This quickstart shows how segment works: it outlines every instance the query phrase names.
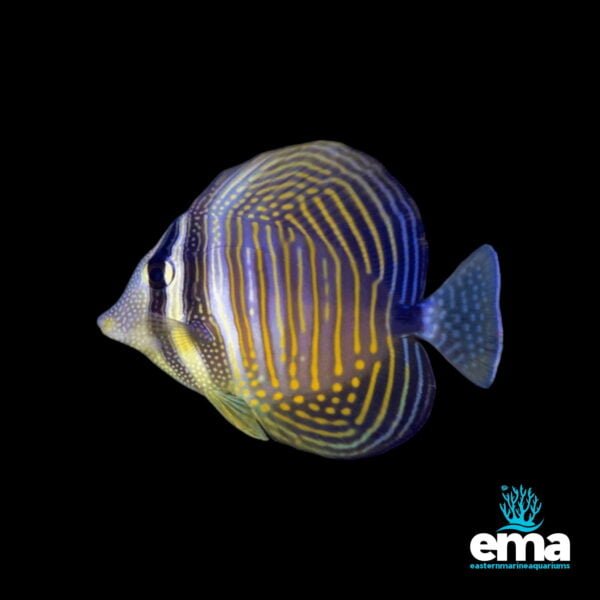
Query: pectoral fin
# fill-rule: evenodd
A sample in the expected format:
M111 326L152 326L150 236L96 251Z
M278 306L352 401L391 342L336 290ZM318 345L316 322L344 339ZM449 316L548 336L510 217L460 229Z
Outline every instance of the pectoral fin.
M164 316L150 316L149 320L151 323L153 332L156 336L161 334L173 336L178 340L186 338L196 343L201 344L210 343L214 341L214 337L207 327L200 323L187 324L169 318Z
M211 391L205 395L224 418L240 430L252 437L261 440L269 439L249 407L243 399L231 394L219 391ZM181 357L197 355L199 346L213 341L213 337L208 328L189 325L167 318L157 318L153 325L154 333L161 331L168 335L173 345Z

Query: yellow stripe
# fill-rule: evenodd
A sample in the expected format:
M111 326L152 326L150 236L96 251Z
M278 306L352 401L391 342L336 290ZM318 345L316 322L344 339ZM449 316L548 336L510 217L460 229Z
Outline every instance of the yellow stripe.
M379 262L379 275L377 281L373 283L372 290L369 320L370 332L370 352L374 354L378 352L378 345L377 334L375 325L376 305L378 286L382 280L385 267L383 249L381 243L381 239L377 230L361 199L355 193L353 187L341 180L336 180L334 177L332 180L337 182L348 191L349 195L353 199L366 223L375 243ZM363 183L363 186L371 198L377 205L381 204L372 192L370 187L366 181L361 177L356 174L356 178ZM386 215L382 212L386 226L388 230L390 241L394 248L393 253L394 257L396 256L395 241L393 235L393 231L389 232L389 220ZM340 166L340 170L345 173L352 175L349 171ZM329 162L325 158L323 162ZM389 312L389 301L388 303L388 314Z
M381 361L376 361L373 366L373 370L369 384L367 393L359 414L355 421L356 425L362 425L364 422L369 409L371 404L376 382L379 372L381 368Z
M338 419L331 421L325 418L321 417L314 417L302 410L296 410L295 412L297 416L307 420L312 421L318 424L324 425L345 426L349 424L348 420Z
M239 280L241 307L241 313L243 317L250 358L256 358L256 354L253 342L252 330L251 329L248 317L248 312L246 304L245 287L245 271L243 267L241 255L242 250L243 232L243 226L242 221L239 217L237 220L237 231L238 241L236 251L236 260L239 271Z
M380 283L380 279L372 283L370 314L370 352L374 354L378 352L378 344L376 328L375 321L378 286Z
M377 207L386 228L391 246L392 256L392 264L396 264L397 260L397 249L396 247L393 228L380 200L373 193L367 182L350 172L350 176L360 181L365 188L365 190ZM378 427L384 418L389 406L390 399L390 395L393 390L394 376L395 349L388 338L388 346L390 354L390 370L388 374L388 383L386 389L384 401L375 425ZM404 401L407 395L409 386L408 382L410 374L408 366L405 365L405 383L402 395ZM392 299L392 294L389 294L387 303L386 318L386 325L389 329L390 321L390 310ZM328 183L297 172L295 175L318 184L323 184ZM335 161L329 161L344 172L348 174L348 170ZM375 428L371 428L361 437L361 441L370 436L373 432ZM313 444L327 446L327 443L314 439ZM369 261L369 257L366 253L362 255L365 261ZM383 262L381 262L381 268L380 279L383 275ZM379 253L380 248L378 248L380 262L383 256ZM304 151L304 155L315 157ZM379 238L374 238L376 245ZM367 263L370 273L370 262ZM356 231L351 232L356 236ZM321 156L320 160L325 160ZM357 242L360 246L358 239Z
M225 251L228 268L228 273L230 293L230 299L233 310L235 326L240 342L239 346L242 357L242 363L244 367L248 367L248 362L244 345L244 341L242 337L242 331L236 296L236 285L232 259L231 254L231 249L233 248L233 244L231 232L231 221L233 213L231 210L226 218L226 246ZM240 270L241 278L243 275Z
M299 182L295 181L289 181L289 179L285 179L282 183L276 184L274 185L264 186L265 183L270 183L270 178L265 181L261 181L254 183L248 184L248 189L254 191L254 195L262 198L264 196L268 193L281 191L290 188L292 188Z
M334 166L341 172L358 181L378 210L386 228L392 252L392 265L397 262L397 249L394 231L389 217L384 209L380 200L374 192L369 184L360 174L349 171L341 162L329 159L320 154L317 157L309 153L308 156L323 163ZM348 192L350 198L354 201L370 232L375 244L380 267L380 272L378 277L377 284L382 281L385 268L383 249L380 236L362 200L355 192L353 186L347 182L336 177L327 178L323 183L330 182L336 183ZM376 354L378 345L375 327L375 307L377 291L377 287L373 285L371 302L370 323L371 340L370 351ZM390 292L386 309L386 324L389 328L390 311L392 296ZM336 203L341 212L346 210L338 195ZM296 154L289 157L296 157L308 155L301 150ZM367 252L362 246L360 251L364 250L363 258ZM327 188L323 193L327 194ZM332 197L336 202L336 197Z
M292 367L296 360L298 348L295 325L293 314L293 294L291 278L291 269L289 244L285 241L284 236L283 227L280 221L276 221L276 225L278 229L279 238L283 249L284 267L284 272L286 292L288 323L290 332L290 375L295 377L295 365L293 374L291 371Z
M303 182L295 180L290 180L290 174L285 174L275 177L269 177L262 173L261 174L262 179L249 183L247 187L250 192L251 190L251 195L262 198L268 193L272 193L273 194L291 188L297 187L300 191L308 186ZM303 179L303 175L300 171L299 173L294 173L294 176Z
M370 259L366 249L366 244L362 235L357 227L353 217L347 210L338 194L331 188L325 188L323 191L324 194L333 200L337 208L346 221L359 247L365 265L366 273L371 275L372 271L372 267Z
M320 330L319 297L317 279L316 254L315 246L313 241L300 223L291 215L287 214L286 219L291 223L302 233L306 240L309 248L309 255L312 287L313 319L311 353L311 365L310 369L311 377L311 389L318 390L320 386L318 373L319 357L319 334Z
M356 261L346 241L337 225L324 205L320 197L314 196L313 200L342 247L348 258L353 275L354 283L354 337L353 335L354 351L357 354L361 352L360 330L360 293L361 283Z
M293 427L305 432L314 433L323 437L342 438L350 437L354 435L356 431L354 428L339 432L332 432L311 427L302 423L299 423L288 417L278 412L271 413L278 419L293 426Z
M387 336L387 342L389 353L389 364L388 379L384 396L378 415L374 423L361 437L354 445L358 445L370 437L373 433L377 431L387 414L394 382L395 378L395 371L396 353L391 336ZM405 403L409 387L410 379L410 370L407 357L405 357L404 374L404 385L400 402L401 407Z
M331 188L326 188L322 192L331 198L346 221L359 247L365 265L366 273L371 275L372 271L372 266L370 258L366 249L366 244L364 239L352 216L345 207L343 202L337 193ZM338 178L330 178L322 180L303 172L296 172L294 175L311 183L322 185L331 182L345 184L347 189L347 184ZM252 184L248 187L258 186L269 182L268 181ZM270 191L277 188L277 186L272 186L264 189ZM292 187L293 183L285 187Z
M316 154L308 153L302 148L298 148L298 152L290 154L285 158L292 159L298 157L304 157L308 156L313 162L299 161L282 166L277 169L269 169L269 164L267 163L260 167L261 170L270 174L286 168L298 166L305 166L314 171L320 174L328 176L332 174L332 171L316 164L317 159L320 163L329 165L343 173L358 180L375 204L381 206L379 199L374 195L369 184L360 175L351 172L343 166L342 162L333 160L325 156L321 153ZM365 221L375 243L379 262L381 270L383 270L384 264L384 256L380 238L376 228L364 204L353 188L348 182L337 177L328 177L325 181L317 180L319 184L331 182L335 183L346 190L356 205L361 215ZM385 213L382 210L382 217L386 217Z
M361 182L368 196L377 207L388 234L392 255L392 265L397 264L397 247L393 228L390 219L376 194L374 194L369 184L360 175L351 173L340 164L320 157L323 162L337 166L341 172L345 173ZM388 380L384 397L379 414L374 425L362 436L358 443L370 436L381 424L386 415L388 409L395 376L395 350L391 336L387 335L387 342L389 353L389 369ZM406 358L404 369L404 385L402 395L401 405L405 402L408 391L410 378L410 369ZM383 255L378 235L375 239L381 268L378 283L383 277ZM389 292L386 310L386 326L389 331L392 298L393 294ZM377 343L377 338L373 334L373 326L371 332L371 341ZM372 227L367 223L372 233ZM371 317L373 319L373 307Z
M373 426L375 430L380 426L386 416L388 410L393 384L395 378L393 374L389 376L387 385L382 405L378 416ZM408 360L405 358L404 373L404 387L401 402L402 405L405 400L410 380L410 369ZM394 373L395 367L395 349L391 348L390 357L390 374Z
M276 167L270 168L271 163L267 162L259 168L259 172L270 176L283 170L299 167L306 167L312 171L328 177L323 181L309 176L303 178L320 185L330 183L334 183L346 190L358 209L368 228L375 243L381 272L384 267L384 255L380 237L374 224L364 204L351 185L346 181L337 177L329 177L333 173L329 169L317 165L316 161L329 165L343 173L358 180L372 200L380 209L382 218L389 222L389 218L382 209L380 200L374 195L368 182L358 174L350 172L340 161L334 161L320 153L314 154L307 152L301 147L298 151L285 157L287 160L299 157L308 157L312 162L301 160ZM337 201L334 196L331 196L338 205L344 216L348 221L351 228L360 245L362 240L361 252L366 261L368 256L364 242L357 229L353 219L345 209L341 200L334 190L328 188L323 192L327 195L335 194ZM391 243L393 243L393 230L388 230L392 237ZM371 273L370 262L368 264L367 273Z
M286 345L285 327L283 321L282 314L281 299L279 281L279 273L277 265L277 259L273 245L271 231L272 229L270 225L266 225L267 244L271 258L271 262L273 274L274 293L275 297L276 311L276 318L277 324L280 334L280 348L282 352L282 357L285 353Z
M259 227L258 223L252 222L253 236L253 240L257 256L257 264L259 280L259 306L260 320L265 359L267 367L271 380L271 385L275 388L279 387L279 383L274 366L269 330L267 322L267 304L265 278L262 249L258 239Z
M325 257L322 260L323 277L324 285L325 302L324 303L324 321L327 322L329 321L330 313L330 300L329 298L330 288L328 276L328 263Z
M374 195L369 186L364 180L350 172L350 176L363 182L366 191L376 205L381 217L384 221L384 225L387 230L390 241L392 253L392 264L395 264L397 260L397 249L396 249L393 229L390 221L386 214L379 198ZM383 274L383 263L382 259L381 246L378 246L379 239L374 236L374 241L377 247L381 268L380 279ZM386 314L386 325L389 329L390 313L390 308L392 300L392 294L390 294L388 298ZM393 371L391 371L389 375L387 390L390 391L393 384ZM388 342L392 364L395 360L394 349ZM329 164L333 164L341 170L347 173L349 172L345 169L337 162L331 160ZM308 181L312 180L313 182L321 184L326 183L315 178L305 177L301 176ZM403 397L405 397L407 393L408 385L405 385L403 392ZM370 259L366 253L362 255L366 262ZM315 158L305 151L303 155L308 155L313 159ZM390 399L388 394L385 400L389 404ZM371 326L371 337L377 337L373 335L373 329ZM321 155L320 160L326 161ZM370 271L370 262L367 263ZM300 148L300 153L302 153L302 148ZM357 241L360 248L360 242ZM373 432L367 432L368 435ZM351 232L356 235L355 231ZM269 159L273 161L273 158Z
M258 175L267 176L271 177L277 173L287 170L293 171L296 169L304 167L323 175L329 176L333 173L328 169L319 167L313 163L302 161L298 161L296 162L292 162L278 166L271 167L267 164L260 168ZM255 179L250 178L254 181Z
M326 246L334 261L336 268L336 319L334 329L334 375L342 375L343 371L341 344L341 330L342 312L343 308L342 301L341 264L337 253L308 209L304 200L300 205L301 212Z
M230 179L224 187L220 189L218 195L210 207L211 212L219 208L227 208L227 203L231 203L236 198L236 194L232 193L233 191L242 181L248 174L257 169L268 160L268 156L264 154L260 154L247 162L244 168L240 168L232 179ZM240 193L244 190L238 188L235 192ZM246 184L242 184L242 188L246 188ZM204 209L208 211L208 207Z
M356 205L368 228L375 243L381 272L383 272L384 266L385 266L383 250L379 234L364 204L360 198L355 192L353 187L345 181L338 178L331 178L332 182L336 183L345 189Z
M298 278L297 297L298 312L299 314L300 330L303 334L306 332L306 325L304 312L303 299L303 264L302 249L298 246L297 251Z

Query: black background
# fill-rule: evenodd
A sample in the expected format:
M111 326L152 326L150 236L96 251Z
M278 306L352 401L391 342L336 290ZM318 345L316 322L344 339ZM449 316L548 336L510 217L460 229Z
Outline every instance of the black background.
M164 55L164 44L142 50L121 35L116 50L91 52L78 75L71 103L81 129L73 137L86 237L78 333L87 337L79 377L85 390L70 418L75 419L86 511L81 538L99 547L100 581L122 576L129 583L182 577L199 586L218 566L230 569L232 582L239 579L258 592L269 573L287 574L294 589L310 585L316 575L332 586L341 582L382 586L420 570L428 577L494 577L469 571L469 540L477 532L493 532L502 524L498 506L500 484L532 485L543 503L544 533L564 532L572 536L574 572L580 559L573 516L577 511L578 412L574 408L573 374L579 358L569 343L567 290L574 275L561 267L567 261L565 235L577 235L564 208L569 183L563 160L566 117L556 96L555 60L546 66L535 51L508 56L502 49L487 48L481 56L470 47L446 57L441 51L430 61L395 61L394 47L385 50L390 65L332 48L318 69L302 52L275 65L271 55L247 58L241 53L216 65L205 47ZM221 418L206 400L171 380L141 355L100 335L94 319L116 301L139 259L219 172L266 150L314 139L340 140L377 158L403 183L420 208L430 247L427 293L432 293L470 252L485 242L500 253L505 349L495 385L489 390L476 389L429 347L438 389L431 419L414 439L382 456L350 462L333 461L246 437Z

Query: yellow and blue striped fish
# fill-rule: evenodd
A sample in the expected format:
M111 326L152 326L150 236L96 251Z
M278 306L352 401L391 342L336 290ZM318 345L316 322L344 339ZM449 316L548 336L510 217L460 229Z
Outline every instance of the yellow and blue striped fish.
M496 252L484 245L463 262L439 290L424 301L427 245L417 207L402 186L374 159L337 142L318 141L267 152L220 174L189 210L174 221L157 245L141 260L120 300L97 320L104 334L139 350L178 381L205 396L225 418L248 435L263 440L270 438L306 451L333 458L357 458L381 453L407 440L422 427L431 410L436 382L427 356L418 338L430 342L464 375L479 386L489 387L494 379L502 348L502 329L499 308L500 273Z

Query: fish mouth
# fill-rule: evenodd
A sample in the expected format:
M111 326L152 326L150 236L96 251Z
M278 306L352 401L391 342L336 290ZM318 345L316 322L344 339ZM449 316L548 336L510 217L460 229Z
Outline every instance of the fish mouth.
M106 313L102 313L97 319L97 324L103 334L108 337L112 339L118 339L118 325L116 319Z
M132 327L124 324L115 316L111 309L98 317L96 322L102 333L111 340L124 344L137 350L149 356L154 354L160 351L160 347L157 341L146 328L147 323L141 322Z

